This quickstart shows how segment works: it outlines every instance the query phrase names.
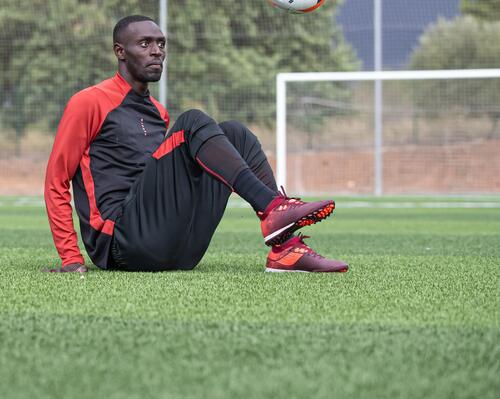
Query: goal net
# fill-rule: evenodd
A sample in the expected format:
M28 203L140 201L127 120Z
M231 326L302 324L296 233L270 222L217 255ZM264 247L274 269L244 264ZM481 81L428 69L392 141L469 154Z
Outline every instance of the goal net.
M500 69L481 69L477 70L397 71L338 73L280 73L277 78L277 123L276 162L277 178L290 192L304 194L485 194L500 193Z

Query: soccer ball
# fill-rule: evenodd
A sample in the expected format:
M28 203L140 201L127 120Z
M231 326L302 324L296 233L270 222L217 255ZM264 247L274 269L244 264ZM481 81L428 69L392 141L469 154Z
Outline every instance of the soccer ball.
M307 13L312 11L316 9L322 5L325 0L268 0L273 6L295 13Z

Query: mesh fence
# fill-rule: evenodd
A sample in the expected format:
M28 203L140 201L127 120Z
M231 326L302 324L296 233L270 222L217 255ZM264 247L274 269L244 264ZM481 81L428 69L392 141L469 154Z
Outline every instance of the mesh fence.
M181 112L190 108L201 108L218 120L237 119L251 126L257 133L268 150L273 151L275 95L275 76L278 71L343 69L350 70L358 68L356 57L344 42L341 33L334 22L335 4L329 4L313 15L292 15L273 8L264 0L249 2L235 2L231 0L214 0L209 3L198 0L186 0L168 3L168 52L167 56L168 92L167 107L173 119ZM112 49L112 30L115 23L123 16L140 13L158 20L159 1L144 2L137 0L1 0L0 17L0 48L2 68L0 79L0 185L2 194L41 193L45 166L56 127L65 105L72 94L113 74L117 64ZM158 86L152 85L153 96L158 94Z
M270 7L266 0L246 2L230 0L186 0L168 2L167 107L173 119L187 108L201 108L218 120L237 119L250 126L259 137L273 165L275 146L275 77L278 72L352 71L370 67L361 44L370 49L373 42L372 0L329 1L311 15L291 15ZM0 0L0 195L42 194L45 168L58 121L66 103L73 93L113 75L116 69L111 36L114 24L125 15L144 14L158 21L159 1L116 0ZM398 62L387 61L384 66L416 69L496 67L500 52L496 45L500 31L495 21L479 22L474 18L461 18L456 0L445 1L454 12L443 13L432 8L436 2L412 0L397 2L384 0L384 6L391 10L392 21L385 12L384 23L388 32L397 28L399 34L384 34L384 59L398 58ZM370 84L331 89L328 85L296 86L292 105L300 121L292 121L290 135L300 138L291 150L312 153L330 148L334 151L363 151L371 146L371 104L363 101L371 96ZM391 108L392 98L398 105L386 117L384 134L387 143L419 139L420 144L431 139L430 126L438 132L437 122L402 106L389 87L384 92L385 110ZM338 176L329 186L303 186L310 192L329 192L338 187L353 193L370 193L371 165L362 166L366 160L341 160L332 155ZM471 127L479 125L496 132L495 118L470 116L471 112L462 109L452 121L463 121L462 135L481 136L481 140L496 140L496 133L476 133ZM450 129L446 139L434 144L444 150L460 139L459 131ZM352 169L365 171L365 185L349 177ZM292 166L307 182L315 173L300 166ZM465 191L498 192L498 187L486 185L481 190L471 189ZM421 34L433 34L430 46L419 40ZM409 183L401 193L417 192L421 189ZM342 124L342 129L324 128L324 124ZM402 174L400 169L384 163L384 167ZM152 85L152 92L157 98L158 86ZM341 122L332 118L343 112ZM440 192L458 192L444 187ZM396 57L404 48L406 55ZM412 10L418 18L411 20ZM494 109L496 99L490 99Z
M384 81L382 107L382 185L384 194L479 194L500 193L500 77L484 79L447 79L408 81ZM319 83L303 82L288 82L287 87L288 96L287 107L287 186L291 192L325 194L330 192L349 194L371 194L375 191L374 166L374 81L352 82L321 82L321 92L313 88Z

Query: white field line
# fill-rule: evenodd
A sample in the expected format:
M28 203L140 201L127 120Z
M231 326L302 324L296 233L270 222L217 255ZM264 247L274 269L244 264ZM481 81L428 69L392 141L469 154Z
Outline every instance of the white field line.
M456 208L487 208L500 209L500 202L368 202L355 201L351 202L338 203L338 207L347 208L388 208L392 209L405 208L421 208L436 209L449 208L447 209Z
M6 199L0 200L0 207L8 206L21 207L44 207L45 205L44 199L39 197L20 197L14 200L12 199Z
M475 202L471 201L449 202L437 202L433 201L417 202L384 202L354 201L336 201L336 208L376 208L399 209L413 209L417 208L436 209L470 208L473 209L500 209L500 202ZM249 208L250 206L245 201L230 200L228 204L228 208Z
M451 209L455 208L488 209L500 209L500 201L473 201L469 200L443 201L378 201L374 202L370 201L343 201L337 201L337 208L376 208L399 209L425 208L430 209ZM21 207L45 207L44 199L37 197L21 197L14 200L0 200L0 207L8 206ZM228 208L250 208L249 204L239 199L230 199L228 203Z

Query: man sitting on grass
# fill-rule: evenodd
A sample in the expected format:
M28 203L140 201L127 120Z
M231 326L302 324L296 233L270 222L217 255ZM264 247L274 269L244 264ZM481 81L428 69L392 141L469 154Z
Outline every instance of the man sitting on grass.
M194 268L202 258L223 215L230 194L234 191L251 205L260 219L265 243L271 247L266 266L267 271L346 272L349 266L343 261L324 259L303 242L303 236L293 234L298 228L316 223L330 215L334 209L334 201L305 202L278 192L272 171L258 140L248 128L236 121L218 123L199 110L190 110L180 115L168 133L169 117L165 108L150 95L147 83L159 81L162 73L167 40L153 19L142 16L129 16L119 21L113 31L114 51L118 61L118 71L115 76L75 94L68 103L61 120L47 167L45 187L45 201L54 242L63 263L60 268L46 269L52 272L86 272L84 260L79 250L73 223L69 189L72 182L75 205L86 250L93 262L100 268L131 271L158 271Z

